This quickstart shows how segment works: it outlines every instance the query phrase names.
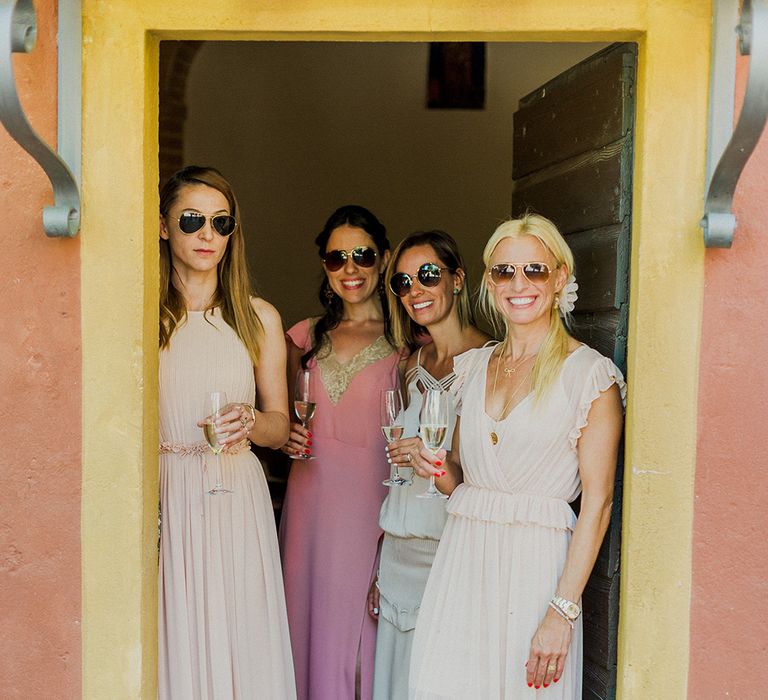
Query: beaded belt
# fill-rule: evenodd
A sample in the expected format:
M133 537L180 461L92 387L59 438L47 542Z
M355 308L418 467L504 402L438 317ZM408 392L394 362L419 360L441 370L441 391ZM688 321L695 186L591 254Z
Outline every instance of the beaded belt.
M175 454L184 456L199 455L203 455L211 452L209 445L204 442L191 444L187 444L170 442L161 442L159 445L159 454ZM250 448L250 441L246 439L226 449L222 454L229 455L234 455Z

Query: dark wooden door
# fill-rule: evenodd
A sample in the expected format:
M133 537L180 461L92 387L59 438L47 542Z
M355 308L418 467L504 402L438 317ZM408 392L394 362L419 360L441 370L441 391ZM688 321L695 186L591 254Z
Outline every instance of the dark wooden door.
M514 181L512 212L516 217L528 208L553 220L564 234L574 252L579 296L574 313L574 335L612 359L626 373L634 115L637 48L635 44L614 44L566 71L523 98L514 117L513 177ZM623 461L620 457L611 524L584 596L584 698L607 700L616 697L616 666L620 567L620 539Z

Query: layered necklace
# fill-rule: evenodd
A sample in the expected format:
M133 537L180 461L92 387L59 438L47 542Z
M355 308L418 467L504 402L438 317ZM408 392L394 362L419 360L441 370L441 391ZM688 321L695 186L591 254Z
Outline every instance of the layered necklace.
M522 388L527 383L528 379L532 372L533 364L525 374L509 398L504 405L498 419L494 419L494 429L491 430L489 435L492 445L496 445L499 439L496 430L496 426L503 420L508 409ZM529 360L536 357L538 352L524 356L510 367L503 367L505 378L510 378ZM502 359L506 346L506 342L500 346L501 350L498 358L494 375L492 394L495 396L496 392L499 373L499 369L502 364Z

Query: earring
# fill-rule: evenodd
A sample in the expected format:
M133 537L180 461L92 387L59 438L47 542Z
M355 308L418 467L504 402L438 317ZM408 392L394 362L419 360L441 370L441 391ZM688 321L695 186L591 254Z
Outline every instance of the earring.
M453 292L454 296L458 296L462 290L456 287L453 290Z
M385 291L384 280L384 275L380 274L379 278L378 287L378 291L379 295L384 295Z
M327 286L324 293L325 297L328 301L331 301L335 295L334 291L332 289L329 284L329 286Z

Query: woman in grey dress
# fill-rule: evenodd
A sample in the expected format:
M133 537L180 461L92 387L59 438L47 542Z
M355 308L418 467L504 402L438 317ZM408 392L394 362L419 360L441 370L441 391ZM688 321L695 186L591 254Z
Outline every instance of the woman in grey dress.
M413 233L396 248L386 272L393 335L398 347L413 351L403 367L407 407L404 414L404 437L388 446L390 460L407 477L413 472L408 465L422 445L418 432L422 392L428 389L448 390L454 378L453 363L454 356L484 344L489 338L474 326L464 263L453 238L442 230ZM445 499L418 498L427 488L429 481L414 474L411 485L392 486L381 509L379 523L384 532L378 577L371 587L368 604L369 613L378 623L374 679L374 700L398 700L407 696L411 643L423 592L446 518ZM450 444L455 415L452 404L446 444Z

